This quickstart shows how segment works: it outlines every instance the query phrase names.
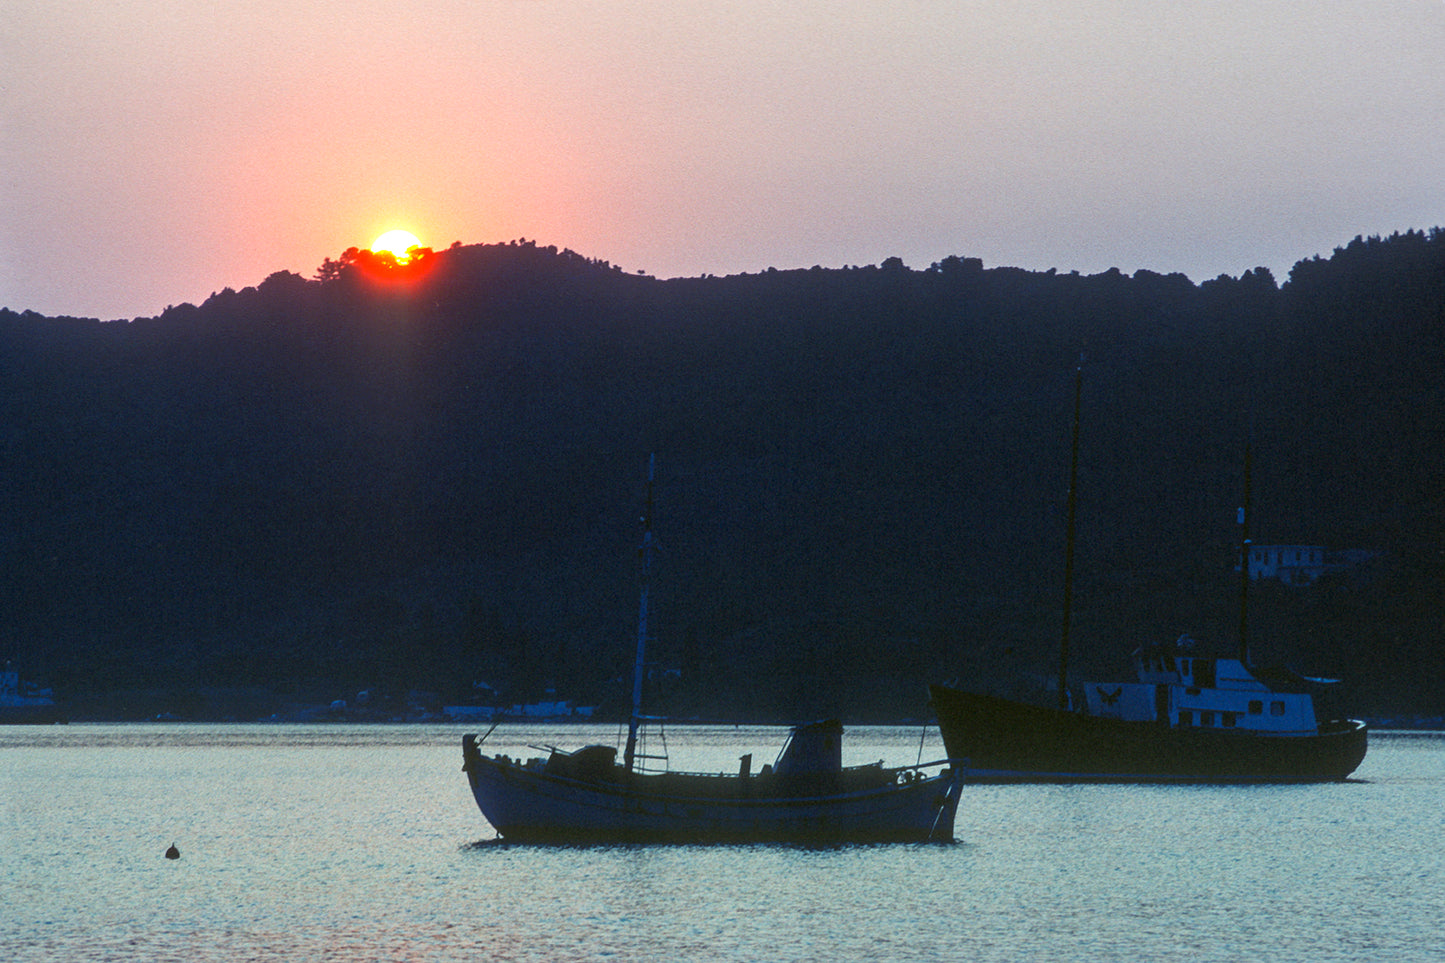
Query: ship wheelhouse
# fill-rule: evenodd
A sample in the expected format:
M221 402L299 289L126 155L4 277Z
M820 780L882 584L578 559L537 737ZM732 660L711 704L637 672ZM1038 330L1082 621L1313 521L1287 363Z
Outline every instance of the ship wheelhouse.
M1311 696L1298 685L1272 686L1261 680L1238 659L1198 655L1179 645L1142 647L1133 654L1139 683L1084 683L1086 715L1132 722L1157 722L1176 729L1234 730L1257 736L1297 736L1319 732ZM1270 681L1302 682L1297 677Z

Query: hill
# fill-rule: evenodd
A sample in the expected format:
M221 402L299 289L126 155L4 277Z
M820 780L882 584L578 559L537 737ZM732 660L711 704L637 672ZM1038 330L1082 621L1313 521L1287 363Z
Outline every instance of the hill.
M654 629L663 709L702 716L893 718L920 714L924 682L961 676L996 683L1049 671L1057 642L1074 363L1085 355L1074 648L1083 669L1118 674L1136 644L1184 633L1230 645L1237 620L1236 527L1245 442L1254 437L1255 541L1369 550L1375 561L1302 590L1262 585L1251 616L1260 655L1347 679L1356 712L1445 713L1445 661L1438 644L1445 560L1445 231L1357 240L1294 268L1282 286L1263 269L1195 284L1181 275L1031 272L952 257L919 271L901 264L660 280L532 242L451 247L403 267L352 249L308 279L281 271L255 286L124 323L0 311L0 451L7 479L0 502L0 650L67 695L117 714L147 712L160 700L202 713L196 693L231 686L302 700L424 689L455 700L482 679L521 701L554 690L604 705L617 693L635 629L637 520L647 453L659 457ZM106 701L106 693L147 691L156 699Z

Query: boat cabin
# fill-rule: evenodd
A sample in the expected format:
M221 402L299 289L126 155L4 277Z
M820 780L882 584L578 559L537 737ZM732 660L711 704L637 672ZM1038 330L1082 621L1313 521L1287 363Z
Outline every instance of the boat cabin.
M840 720L826 720L794 727L790 732L789 736L774 765L773 771L779 775L834 773L842 770L841 744L843 731Z
M1311 694L1265 683L1238 659L1197 655L1189 648L1177 645L1143 647L1133 654L1139 683L1084 683L1087 715L1133 722L1159 722L1174 728L1237 730L1259 735L1294 736L1318 732Z

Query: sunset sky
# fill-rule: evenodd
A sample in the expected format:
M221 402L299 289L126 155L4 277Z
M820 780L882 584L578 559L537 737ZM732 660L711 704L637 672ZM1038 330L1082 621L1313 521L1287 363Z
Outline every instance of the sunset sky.
M432 247L530 238L661 277L875 263L894 255L916 269L953 254L1033 269L1184 272L1196 281L1266 265L1283 281L1293 263L1366 235L1445 225L1445 3L1440 0L877 0L682 2L559 0L6 0L0 37L0 307L111 319L147 315L288 269L310 277L324 259L402 227Z

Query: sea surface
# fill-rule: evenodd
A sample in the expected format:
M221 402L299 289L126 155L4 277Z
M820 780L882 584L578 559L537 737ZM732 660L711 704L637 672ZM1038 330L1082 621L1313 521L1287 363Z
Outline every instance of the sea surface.
M461 767L461 725L74 725L48 728L0 727L0 960L31 961L814 961L1445 961L1445 737L1437 733L1372 733L1369 754L1355 778L1342 784L1273 787L965 786L952 845L531 847L498 842L472 800ZM666 746L676 768L735 772L739 754L753 752L755 769L780 749L785 731L771 727L674 727ZM936 731L914 727L856 727L845 734L845 761L906 764L943 755ZM496 729L483 749L523 756L542 754L528 745L614 743L615 726L513 726ZM173 842L182 858L163 858Z

